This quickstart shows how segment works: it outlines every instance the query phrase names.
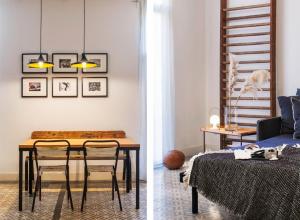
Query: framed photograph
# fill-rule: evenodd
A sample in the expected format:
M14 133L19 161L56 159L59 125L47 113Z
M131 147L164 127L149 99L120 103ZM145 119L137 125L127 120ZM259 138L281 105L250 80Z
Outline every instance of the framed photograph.
M108 71L108 54L106 53L86 53L86 56L89 61L94 62L97 64L97 67L93 68L86 69L82 69L82 73L107 73Z
M108 97L108 78L106 77L83 77L82 80L82 97Z
M48 79L45 77L22 77L21 82L22 97L47 97L48 95Z
M77 68L73 68L72 69L71 64L77 62L78 60L78 54L74 53L53 53L52 56L52 60L54 64L54 66L52 69L52 73L78 73L78 69Z
M48 68L38 69L40 68L30 68L26 65L30 62L37 61L39 57L40 54L38 53L23 53L22 56L22 73L25 74L42 73L48 73ZM47 53L43 53L42 55L45 60L48 60L48 55Z
M78 97L78 78L74 77L53 77L52 80L52 97Z

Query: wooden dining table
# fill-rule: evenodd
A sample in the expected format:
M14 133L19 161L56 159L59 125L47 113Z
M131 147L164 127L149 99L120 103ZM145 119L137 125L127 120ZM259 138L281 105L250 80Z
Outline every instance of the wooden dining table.
M136 209L139 209L139 204L140 198L139 200L140 192L139 180L140 160L139 155L140 149L140 145L133 140L129 138L115 138L111 139L64 139L69 141L72 151L83 151L83 143L88 140L117 140L120 144L120 150L131 152L131 151L135 151L136 161ZM32 161L33 144L38 139L28 139L19 145L19 211L22 211L23 189L23 153L28 152ZM45 142L37 144L37 146L44 146L49 147L53 146L53 147L61 145L65 145L65 143L58 142L54 143ZM98 143L94 146L100 147L107 146L114 143ZM128 175L130 175L130 180L132 175L127 172ZM31 190L28 190L32 192L32 187L30 183ZM43 140L42 138L38 140Z

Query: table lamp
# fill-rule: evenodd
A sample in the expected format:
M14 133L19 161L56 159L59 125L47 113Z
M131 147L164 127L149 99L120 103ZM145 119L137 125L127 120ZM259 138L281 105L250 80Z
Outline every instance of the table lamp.
M210 124L212 125L212 129L218 129L218 126L216 125L220 124L220 119L218 115L212 115L210 118Z

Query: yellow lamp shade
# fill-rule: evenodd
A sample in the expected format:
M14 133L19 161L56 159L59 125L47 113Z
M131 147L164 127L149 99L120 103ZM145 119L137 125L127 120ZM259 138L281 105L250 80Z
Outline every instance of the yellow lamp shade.
M97 67L97 64L92 62L78 62L71 64L71 67L74 68L78 68L82 69L93 68Z
M86 54L84 53L82 54L82 58L79 62L73 63L71 65L72 68L77 68L84 69L93 68L97 67L97 64L88 60L87 61Z
M50 62L44 60L43 56L42 55L41 53L39 57L37 60L29 62L27 65L29 68L40 68L38 69L50 68L54 66L54 64Z

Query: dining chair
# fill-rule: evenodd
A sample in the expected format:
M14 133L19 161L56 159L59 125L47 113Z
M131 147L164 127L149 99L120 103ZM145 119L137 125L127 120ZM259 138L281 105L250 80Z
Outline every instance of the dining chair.
M42 179L42 175L45 173L64 173L66 178L66 188L68 197L68 201L70 201L72 211L73 209L73 203L71 193L69 175L69 167L70 149L70 145L69 141L65 140L36 140L33 145L33 152L34 154L37 173L37 177L36 179L34 195L33 194L32 213L34 210L35 202L37 193L39 190L39 199L41 202ZM54 160L60 156L65 159L65 163L62 165L44 165L38 164L45 158L49 159L53 157ZM48 144L52 142L54 144Z
M81 211L83 211L84 203L87 197L88 183L88 177L94 172L107 172L111 173L112 177L112 201L116 190L119 202L120 211L122 211L122 207L119 189L116 173L119 156L120 146L119 142L115 140L88 140L83 143L84 161L84 183L82 200L81 207ZM98 160L105 161L110 161L113 163L109 165L91 165L87 162L89 157L96 157L100 159Z

